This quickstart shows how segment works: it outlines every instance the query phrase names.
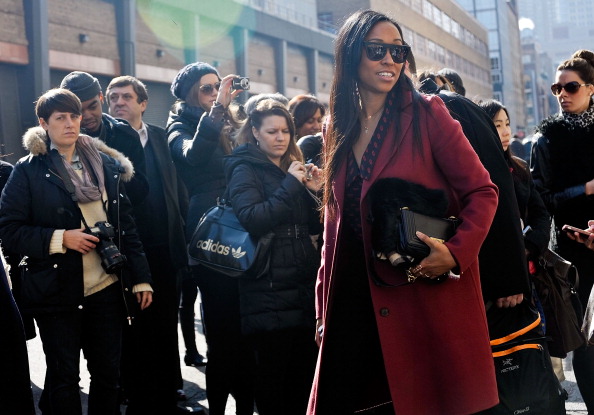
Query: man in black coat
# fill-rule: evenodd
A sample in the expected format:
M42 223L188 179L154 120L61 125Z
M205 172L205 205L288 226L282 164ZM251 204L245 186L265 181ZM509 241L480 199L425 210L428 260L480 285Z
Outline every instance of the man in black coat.
M69 90L78 96L82 104L83 116L81 127L82 132L92 137L96 137L105 142L108 146L121 152L132 162L134 169L134 175L131 181L126 184L126 191L136 213L137 205L143 201L148 192L148 183L146 177L146 166L144 152L137 133L126 121L116 119L102 112L103 96L99 82L96 78L85 72L73 71L62 80L60 87Z
M470 100L456 93L440 90L433 80L427 78L421 83L420 92L438 95L444 102L453 118L459 121L466 136L499 190L499 202L492 225L479 253L479 262L482 290L485 301L492 301L501 307L515 306L520 300L520 294L529 298L530 286L519 212L511 174L504 158L503 149L494 123L484 111Z
M148 95L145 85L135 77L121 76L112 80L106 90L110 114L126 120L139 135L146 161L146 175L150 189L145 199L137 208L136 223L147 257L153 278L153 285L156 294L151 308L139 313L125 336L123 361L122 365L124 388L129 399L127 415L146 414L172 414L180 410L176 405L176 392L181 375L177 336L177 317L179 302L178 292L180 271L187 266L186 244L182 216L180 197L183 193L179 186L176 170L172 161L164 129L143 122L142 115L148 103Z

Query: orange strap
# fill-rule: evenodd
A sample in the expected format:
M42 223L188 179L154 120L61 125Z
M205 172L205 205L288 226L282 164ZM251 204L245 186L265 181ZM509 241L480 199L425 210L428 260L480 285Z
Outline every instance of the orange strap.
M491 346L495 346L507 342L528 332L539 325L541 321L540 314L534 322L518 331L512 333L507 336L501 338L495 339L490 341Z
M492 353L493 357L498 357L505 356L520 350L529 349L542 349L542 346L539 344L522 344L524 345L519 345L512 348L497 352Z

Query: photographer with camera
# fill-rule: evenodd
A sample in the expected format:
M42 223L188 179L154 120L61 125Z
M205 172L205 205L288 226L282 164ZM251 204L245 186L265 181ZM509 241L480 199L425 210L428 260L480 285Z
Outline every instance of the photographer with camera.
M235 144L231 134L237 126L228 108L235 97L250 86L246 79L229 74L221 79L215 67L203 62L194 62L181 69L172 83L171 92L178 99L170 112L166 129L171 155L177 170L188 191L190 200L186 224L186 240L190 240L200 218L223 194L227 185L223 168L223 158L230 153ZM185 364L189 366L202 366L195 344L194 305L199 287L201 295L206 340L208 348L208 361L206 369L207 395L210 415L224 415L228 396L231 392L236 400L237 415L253 414L252 372L251 355L241 336L240 327L238 281L203 268L193 267L192 278L182 281L182 297L180 311L180 322L186 348Z
M117 407L121 338L124 317L133 304L126 304L124 292L132 290L141 309L145 309L153 302L150 272L132 217L132 208L123 184L131 179L134 170L128 159L99 140L80 134L81 102L71 91L53 88L38 99L35 110L41 126L29 129L23 138L23 145L31 153L18 162L4 189L0 203L0 237L5 245L23 258L22 312L35 316L43 345L47 368L44 388L39 404L43 414L82 414L79 383L79 361L82 348L91 377L88 413L113 414Z

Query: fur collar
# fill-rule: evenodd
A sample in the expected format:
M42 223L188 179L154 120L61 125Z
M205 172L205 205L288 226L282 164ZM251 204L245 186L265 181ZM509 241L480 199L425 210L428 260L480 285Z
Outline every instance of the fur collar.
M46 130L38 126L29 129L23 136L22 142L24 148L30 152L31 156L46 155L48 150ZM102 141L97 138L91 138L97 150L113 158L119 162L124 171L121 177L124 182L129 182L134 174L134 169L131 161L120 152L108 146Z

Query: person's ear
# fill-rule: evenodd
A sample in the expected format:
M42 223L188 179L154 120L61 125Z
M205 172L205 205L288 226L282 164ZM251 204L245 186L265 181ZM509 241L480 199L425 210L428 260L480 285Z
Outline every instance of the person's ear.
M47 131L49 127L46 121L42 118L38 118L39 124L43 129Z
M254 127L252 127L252 133L256 140L258 140L259 136L259 134L258 130Z
M104 102L104 97L102 92L99 93L99 98L102 105Z

